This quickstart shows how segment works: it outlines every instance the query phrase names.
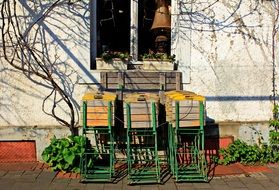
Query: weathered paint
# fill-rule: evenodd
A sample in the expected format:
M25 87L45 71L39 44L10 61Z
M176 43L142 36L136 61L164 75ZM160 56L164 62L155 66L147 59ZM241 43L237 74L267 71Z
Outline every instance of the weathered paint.
M241 122L246 124L241 126L221 127L219 131L220 135L233 135L238 138L252 140L253 128L262 130L263 137L267 140L268 121L272 116L272 104L269 97L272 93L271 32L274 11L270 5L271 1L264 1L258 7L259 11L244 17L234 24L234 27L228 27L221 30L212 26L201 26L196 30L189 30L193 25L187 21L187 15L177 15L183 3L189 8L195 11L195 5L188 4L184 1L173 0L172 19L172 52L176 54L179 70L183 72L183 84L184 90L192 91L206 97L206 111L208 120L213 120L217 123L227 122L232 123ZM43 100L51 91L28 80L25 76L9 67L5 62L0 51L0 123L1 129L0 140L36 139L38 155L53 135L61 136L69 133L68 129L57 127L44 128L40 126L56 126L57 122L42 112L41 107ZM97 89L100 78L99 71L90 70L90 33L88 11L88 7L81 6L76 10L69 11L67 7L60 8L51 16L57 20L48 18L40 24L49 42L49 52L51 56L58 56L61 64L60 76L68 76L67 80L61 82L75 101L77 110L80 110L79 103L84 93L90 88ZM206 14L221 19L229 14L229 11L235 7L234 1L223 1L218 2L212 9L207 11ZM244 15L249 11L253 11L253 7L256 1L250 0L243 2L235 17L230 18L229 22ZM60 114L66 117L68 112L61 105ZM39 16L40 5L36 4L37 13L32 15ZM23 13L28 16L31 10L24 8ZM199 4L201 10L207 4ZM211 28L211 32L201 31ZM71 14L75 11L82 14ZM47 102L48 108L51 102Z
M229 121L227 122L218 122L214 124L212 123L208 123L205 129L206 129L206 138L210 138L214 137L219 138L232 136L235 139L240 139L245 141L250 144L254 144L254 143L258 144L261 143L268 142L269 137L268 128L268 122L266 121L250 122L237 122Z
M0 137L1 141L5 140L5 141L26 140L34 140L36 144L36 148L37 158L39 160L41 160L41 155L45 147L49 145L51 140L54 136L57 138L61 138L66 137L70 135L70 131L66 128L64 128L60 126L1 126L0 129Z

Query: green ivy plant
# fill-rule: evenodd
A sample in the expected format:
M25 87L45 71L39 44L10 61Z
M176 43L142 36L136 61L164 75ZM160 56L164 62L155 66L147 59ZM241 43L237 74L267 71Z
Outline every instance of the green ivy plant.
M86 150L91 149L91 151L93 151L88 140L83 136L68 136L70 137L58 139L55 137L51 139L51 141L50 145L45 148L42 154L42 158L54 171L75 172L79 174L80 170L79 166L81 157ZM95 158L91 157L93 158L90 158L90 166L87 167L93 167L94 162Z
M276 103L273 109L273 117L274 115L273 119L269 121L269 124L271 128L273 128L272 130L278 131L279 127L279 105L277 104Z
M269 135L269 141L271 146L273 150L274 151L279 152L279 130L278 132L279 126L279 105L277 104L276 103L273 109L273 119L269 121L269 125L271 129L270 128Z
M123 52L107 51L106 51L101 54L101 58L105 61L108 62L115 58L118 58L124 61L125 60L127 60L130 56L126 51L125 53Z
M261 164L278 162L279 160L279 153L273 151L272 147L265 144L264 144L260 146L255 144L253 145L249 145L245 142L240 140L236 140L226 148L223 148L219 150L219 154L221 158L222 159L216 159L216 157L212 160L216 162L216 163L221 164L227 165L232 163L239 162L243 164Z
M152 60L165 61L169 61L174 62L175 60L175 55L169 55L165 53L150 53L146 54L143 54L141 57L142 60Z
M226 148L220 149L219 152L220 157L212 157L212 161L218 164L223 164L225 165L233 163L238 162L245 164L259 164L272 163L279 162L279 130L278 132L279 126L279 106L277 103L273 109L273 119L269 121L269 126L272 128L269 132L269 145L261 143L262 137L260 140L260 145L249 145L243 141L237 140Z
M279 132L274 130L271 130L269 133L269 140L271 145L279 145Z

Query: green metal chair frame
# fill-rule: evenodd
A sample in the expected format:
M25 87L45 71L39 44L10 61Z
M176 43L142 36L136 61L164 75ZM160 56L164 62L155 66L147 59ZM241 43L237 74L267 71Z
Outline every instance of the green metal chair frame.
M127 125L127 153L128 175L128 183L131 184L157 183L161 183L161 178L160 163L158 155L157 129L156 110L155 103L151 101L152 107L152 128L132 128L131 115L131 108L129 103L126 103ZM137 137L142 138L152 138L154 142L150 144L139 144L137 145L132 143L132 139ZM147 157L141 158L142 155ZM139 163L141 165L139 168Z
M175 128L170 124L168 125L169 151L169 158L168 158L170 166L171 172L174 176L177 182L193 181L208 181L207 170L207 164L204 152L204 105L202 101L200 101L200 110L199 114L200 120L200 127L180 127L179 120L179 101L175 101ZM187 163L180 163L184 161L179 162L179 158L183 160L184 159L188 159ZM188 144L182 142L181 140L182 138L188 140Z
M85 100L83 103L83 134L86 138L89 135L93 135L95 138L95 145L91 145L96 151L92 152L87 150L85 152L81 157L81 161L80 165L81 171L81 181L86 182L113 182L115 175L115 170L114 166L115 162L114 145L114 135L112 129L112 125L111 121L112 117L111 106L112 108L112 102L108 100L108 126L102 127L90 126L89 128L87 125L87 103ZM88 158L91 156L97 159L100 155L108 157L108 165L101 165L93 162L93 168L88 168L89 160ZM108 140L107 144L102 143L98 141L98 136L101 135L106 136ZM85 148L88 145L84 145Z

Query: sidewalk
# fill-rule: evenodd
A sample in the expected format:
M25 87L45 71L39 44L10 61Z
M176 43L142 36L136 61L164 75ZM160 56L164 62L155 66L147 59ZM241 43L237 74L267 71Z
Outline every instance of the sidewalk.
M31 162L32 163L0 163L0 190L113 190L160 190L200 190L198 189L207 190L205 189L222 190L279 190L279 165L270 165L267 167L244 167L238 164L230 166L219 166L214 169L214 177L211 178L209 183L177 183L171 178L162 185L137 185L131 186L127 185L127 179L125 178L117 183L116 184L108 183L105 184L101 183L86 183L88 184L79 183L79 176L77 175L64 174L50 171L44 164Z

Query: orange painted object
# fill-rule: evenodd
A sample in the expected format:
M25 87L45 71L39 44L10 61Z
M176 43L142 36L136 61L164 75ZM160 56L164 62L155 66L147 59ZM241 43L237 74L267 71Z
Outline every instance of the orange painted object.
M128 117L126 108L128 107L124 106L124 111L123 109L124 115L124 127L127 128L128 126L127 127L128 118L130 118L131 124L131 128L152 128L153 119L152 114L152 104L154 101L155 107L155 111L154 109L155 117L155 121L154 122L158 123L159 105L159 97L157 94L151 93L145 93L141 94L137 93L132 93L134 94L127 94L124 99L124 102L128 104L130 108L129 110L130 115Z
M87 126L90 127L103 126L107 126L109 125L108 118L108 107L107 102L100 100L93 100L88 102L87 113ZM113 104L111 109L112 113L111 120L111 125L114 126L114 107Z
M36 152L36 148L35 141L0 141L0 163L3 162L35 162L37 161Z
M93 114L98 113L107 113L108 112L108 108L105 106L100 106L96 107L87 107L87 113L95 113Z
M93 126L91 127L98 126L108 126L108 120L99 120L96 119L92 120L87 120L87 126L89 127Z
M238 175L246 173L241 169L242 168L237 167L234 165L230 165L226 166L222 165L217 165L219 166L213 166L213 167L209 169L209 176L219 176L234 175Z
M90 119L103 120L107 120L108 118L108 114L106 113L95 113L97 114L92 113L88 113L87 115L87 119L90 120Z
M272 173L272 170L266 166L255 166L257 165L250 166L246 166L239 163L234 163L236 164L226 165L228 166L223 165L219 165L215 166L213 164L209 171L209 175L212 176L220 176L233 175L237 175L244 174L248 175L252 173L256 173L263 172Z
M179 127L200 127L201 123L200 122L200 103L204 103L205 99L204 97L188 91L171 91L165 93L166 99L165 105L166 107L166 120L174 125L172 126L175 127L175 122L177 118L176 118L178 113L176 113L176 102L179 102ZM204 126L205 124L205 119L204 121Z
M220 137L219 142L219 147L222 148L227 148L230 144L234 142L234 137L232 136L229 136L225 137Z
M243 170L246 173L254 173L263 172L272 173L272 170L266 166L262 165L253 165L251 166L247 165L243 165L239 163L234 164L239 168Z
M200 126L200 120L180 120L179 122L179 126L184 127L189 127ZM175 127L175 125L172 126Z
M227 148L229 144L233 143L234 139L234 137L232 136L226 136L228 137L212 138L205 138L205 150L206 158L209 163L211 163L211 157L214 156L219 156L218 154L218 150L222 148Z
M152 118L152 115L150 114L144 114L138 115L132 114L131 117L131 121L134 122L144 121L151 122Z
M84 118L82 114L81 121L81 123L86 125L88 127L97 127L110 126L108 125L114 126L114 114L115 104L116 94L107 92L97 92L91 91L93 92L86 92L82 98L84 104L85 101L86 103L86 122L83 121ZM110 121L108 121L109 115L107 114L111 113L110 117ZM83 109L81 113L85 113Z

